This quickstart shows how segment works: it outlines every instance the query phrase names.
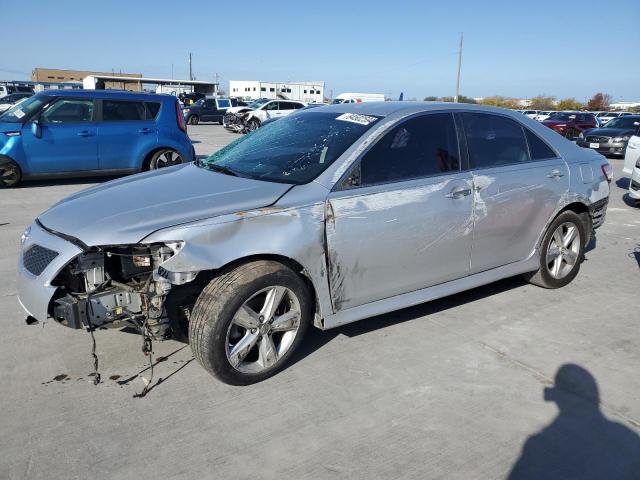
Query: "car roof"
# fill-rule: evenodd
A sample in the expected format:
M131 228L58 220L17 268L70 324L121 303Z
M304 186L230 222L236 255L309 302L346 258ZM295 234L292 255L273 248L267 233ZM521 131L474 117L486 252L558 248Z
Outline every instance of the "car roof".
M348 113L353 113L367 115L380 116L384 117L396 113L407 115L415 113L444 110L460 110L475 111L491 113L508 113L515 116L515 111L509 109L482 105L465 103L409 101L405 102L399 101L386 101L384 102L373 102L351 103L333 104L322 107L323 112Z
M174 96L166 94L160 94L145 92L133 92L124 90L110 89L98 90L76 89L50 89L38 93L38 95L64 97L71 97L82 96L94 98L110 98L114 97L121 98L125 97L134 100L149 100L153 98L157 99L166 98L175 98Z

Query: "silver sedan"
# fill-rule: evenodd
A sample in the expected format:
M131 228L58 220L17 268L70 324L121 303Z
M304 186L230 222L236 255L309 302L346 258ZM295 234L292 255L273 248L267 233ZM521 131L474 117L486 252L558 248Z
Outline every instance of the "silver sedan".
M576 276L592 231L604 221L612 169L602 155L578 147L531 119L507 110L472 105L399 102L332 105L295 113L241 138L202 161L120 179L72 195L39 216L24 234L18 268L19 299L28 315L43 320L49 317L64 325L93 332L96 328L134 326L147 341L174 338L189 342L198 361L216 377L230 384L248 384L263 380L283 368L312 325L323 330L459 292L514 275L524 275L532 282L547 288L563 287Z

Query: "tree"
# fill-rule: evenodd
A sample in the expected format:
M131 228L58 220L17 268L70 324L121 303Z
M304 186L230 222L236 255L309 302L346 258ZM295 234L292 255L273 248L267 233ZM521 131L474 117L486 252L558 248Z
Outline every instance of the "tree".
M486 97L480 102L485 105L493 106L512 109L516 109L521 108L516 99L500 96L494 96L490 97Z
M589 100L586 106L586 109L592 111L603 111L608 109L612 99L612 96L609 94L598 92Z
M567 99L560 100L557 105L557 110L582 110L584 106L574 98L565 98Z
M557 99L553 96L539 95L531 99L529 107L530 109L539 110L551 110L555 108L556 100Z
M452 96L439 97L431 96L424 97L424 101L429 101L450 102L454 102L454 97ZM459 103L477 104L477 103L473 98L467 97L463 95L459 95L458 100Z
M427 96L422 100L427 101L437 101L438 99L438 97L434 96Z

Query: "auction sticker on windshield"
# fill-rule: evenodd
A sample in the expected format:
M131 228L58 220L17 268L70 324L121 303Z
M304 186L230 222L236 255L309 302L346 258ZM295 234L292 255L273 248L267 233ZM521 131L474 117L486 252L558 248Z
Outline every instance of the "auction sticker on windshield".
M364 125L368 125L377 120L377 117L358 114L349 113L345 113L335 118L336 120L340 120L359 124Z
M19 119L20 119L25 116L25 114L22 110L18 109L13 112L15 116Z

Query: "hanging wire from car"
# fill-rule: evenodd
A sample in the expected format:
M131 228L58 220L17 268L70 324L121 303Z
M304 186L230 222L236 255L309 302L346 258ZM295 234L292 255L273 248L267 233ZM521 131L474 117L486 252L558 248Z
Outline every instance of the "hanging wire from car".
M133 398L143 398L153 387L152 383L154 376L153 347L152 337L149 333L148 326L148 315L139 327L142 339L142 351L145 356L148 356L150 375L148 380L144 377L142 377L145 385L142 391L133 395ZM159 378L157 383L159 384L163 378ZM145 296L143 296L145 303L148 301Z
M100 383L101 379L101 376L99 372L99 361L98 357L96 353L96 341L94 333L95 328L91 321L91 315L93 315L93 306L91 300L92 293L87 294L87 308L85 312L86 317L87 321L87 329L90 334L92 341L92 347L91 354L93 358L94 366L93 379L93 383L96 387Z

